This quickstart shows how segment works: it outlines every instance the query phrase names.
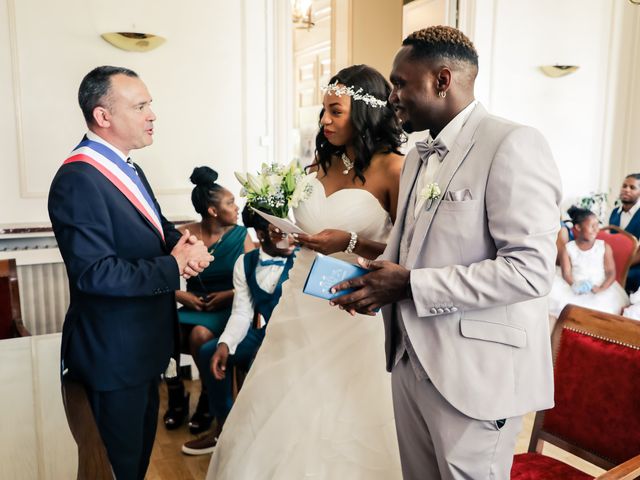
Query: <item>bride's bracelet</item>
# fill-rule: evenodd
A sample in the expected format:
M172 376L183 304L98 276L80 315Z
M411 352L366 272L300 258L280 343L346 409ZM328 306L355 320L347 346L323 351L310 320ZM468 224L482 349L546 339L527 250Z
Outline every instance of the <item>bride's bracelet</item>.
M349 232L350 234L350 239L347 248L343 252L349 254L353 253L357 243L358 236L356 232Z

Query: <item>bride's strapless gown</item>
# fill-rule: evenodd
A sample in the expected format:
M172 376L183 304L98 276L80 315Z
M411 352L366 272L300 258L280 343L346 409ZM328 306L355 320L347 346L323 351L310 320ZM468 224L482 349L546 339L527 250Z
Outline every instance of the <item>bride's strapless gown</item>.
M383 321L380 316L352 316L323 300L301 293L315 253L303 248L298 254L288 281L284 284L281 299L268 324L266 336L228 418L210 463L207 480L308 479L389 480L402 479L393 414L390 375L385 370ZM388 214L372 194L362 189L344 189L326 197L322 184L316 179L311 197L294 212L297 223L305 232L316 233L328 227L355 232L362 236L385 243L391 226ZM355 255L337 254L341 258L355 263Z

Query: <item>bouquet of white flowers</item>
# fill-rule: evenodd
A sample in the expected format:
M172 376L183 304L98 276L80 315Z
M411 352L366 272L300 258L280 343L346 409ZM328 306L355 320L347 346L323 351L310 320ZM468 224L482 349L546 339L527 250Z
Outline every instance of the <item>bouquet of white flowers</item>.
M255 208L272 214L280 218L287 218L290 208L294 208L309 197L313 189L311 181L316 176L316 172L307 174L300 166L297 161L293 161L287 166L275 163L270 165L263 163L261 170L256 176L249 173L243 174L235 171L235 176L242 186L240 196L247 198L247 204Z

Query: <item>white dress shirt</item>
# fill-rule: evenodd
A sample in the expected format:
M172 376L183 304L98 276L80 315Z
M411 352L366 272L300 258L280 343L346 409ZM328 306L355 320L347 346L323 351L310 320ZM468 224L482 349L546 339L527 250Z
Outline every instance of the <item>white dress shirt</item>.
M244 253L238 257L235 263L233 272L234 296L231 314L224 331L219 339L219 343L227 344L230 354L234 354L238 345L245 337L252 323L254 316L254 303L244 270ZM261 289L268 293L273 293L277 286L285 265L274 265L264 266L260 265L260 261L269 260L282 260L286 263L287 257L271 257L260 248L259 255L259 261L256 267L256 280Z
M416 219L425 202L421 197L421 191L436 179L442 163L446 161L446 157L438 161L437 155L433 154L428 158L427 167L421 166L416 183L415 193L414 214ZM450 150L469 116L478 103L477 99L473 101L453 118L442 130L436 138L441 140L448 149ZM430 132L428 133L427 142L430 143L436 139L432 139Z
M622 209L622 205L620 208L620 227L625 230L628 225L633 217L640 207L640 200L634 204L634 206L629 209L630 210L626 212Z
M95 142L100 143L106 146L111 150L115 152L123 161L127 162L127 156L116 147L111 144L95 133L89 130L86 134L86 137L90 140Z

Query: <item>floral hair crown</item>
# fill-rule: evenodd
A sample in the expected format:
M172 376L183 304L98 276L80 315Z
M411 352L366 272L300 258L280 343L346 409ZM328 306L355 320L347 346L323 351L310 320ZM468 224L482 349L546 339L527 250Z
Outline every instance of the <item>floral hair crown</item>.
M369 106L375 108L380 108L387 105L387 100L381 100L370 94L364 92L362 88L355 89L353 86L349 86L339 85L337 80L335 82L322 88L323 93L331 93L339 97L345 95L352 97L353 100L363 101Z

